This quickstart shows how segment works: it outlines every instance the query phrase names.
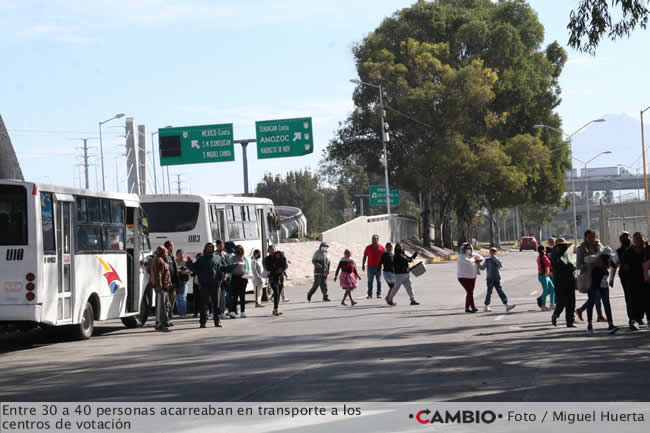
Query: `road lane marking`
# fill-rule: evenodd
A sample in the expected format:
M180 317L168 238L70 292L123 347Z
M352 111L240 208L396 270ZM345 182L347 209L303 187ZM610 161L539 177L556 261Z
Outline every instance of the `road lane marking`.
M496 321L501 320L506 316L504 315L500 315L496 317L495 320Z
M533 296L537 294L539 291L540 290L535 290L529 294L529 296Z

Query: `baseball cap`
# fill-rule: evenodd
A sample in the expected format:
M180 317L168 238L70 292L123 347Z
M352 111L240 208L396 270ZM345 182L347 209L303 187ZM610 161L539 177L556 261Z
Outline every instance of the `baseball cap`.
M619 239L625 235L630 236L630 233L626 231L621 231L618 236L619 238Z

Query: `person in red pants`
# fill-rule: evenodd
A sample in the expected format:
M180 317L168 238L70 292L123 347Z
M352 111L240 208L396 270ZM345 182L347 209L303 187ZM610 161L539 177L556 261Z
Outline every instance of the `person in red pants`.
M465 289L466 293L465 309L466 313L474 313L478 311L474 302L474 291L476 284L476 279L480 272L479 269L479 264L483 261L483 257L473 251L471 244L465 242L461 249L461 253L458 258L457 263L457 278L463 288Z

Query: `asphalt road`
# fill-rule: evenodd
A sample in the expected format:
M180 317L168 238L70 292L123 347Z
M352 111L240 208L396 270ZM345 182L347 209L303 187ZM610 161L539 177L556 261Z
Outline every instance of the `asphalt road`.
M429 265L427 274L413 280L419 306L411 306L403 289L396 298L399 306L389 307L382 299L365 300L365 288L356 289L357 307L338 305L343 292L330 281L331 303L323 303L318 292L311 303L306 302L306 287L293 287L287 292L291 302L280 305L284 315L272 318L270 305L262 309L248 308L249 318L226 320L224 328L199 329L197 319L178 319L172 334L155 333L150 322L143 328L128 330L116 321L97 324L96 334L90 341L63 341L40 332L0 339L0 401L401 401L424 400L507 401L647 401L650 367L647 355L650 333L646 328L636 334L627 330L622 291L618 283L612 291L615 322L622 328L616 336L607 335L605 323L598 323L596 336L587 336L584 322L574 329L550 326L550 313L536 311L535 297L540 294L534 252L504 254L503 284L507 294L517 307L507 315L495 293L491 313L464 313L464 292L455 278L456 263ZM477 306L482 307L486 282L481 279L477 286Z

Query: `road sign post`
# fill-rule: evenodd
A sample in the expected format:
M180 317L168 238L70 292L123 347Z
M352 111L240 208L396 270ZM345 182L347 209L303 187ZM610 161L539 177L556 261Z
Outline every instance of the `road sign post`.
M288 157L305 155L313 152L313 144L312 121L310 117L306 118L299 118L278 120L256 121L256 135L258 154L258 159L262 159Z
M160 165L164 166L201 163L234 161L233 124L219 124L211 125L165 128L159 129L159 145Z
M370 206L386 206L386 187L382 185L370 185L369 188L370 202ZM395 189L390 189L390 206L398 206L400 203L400 191Z

